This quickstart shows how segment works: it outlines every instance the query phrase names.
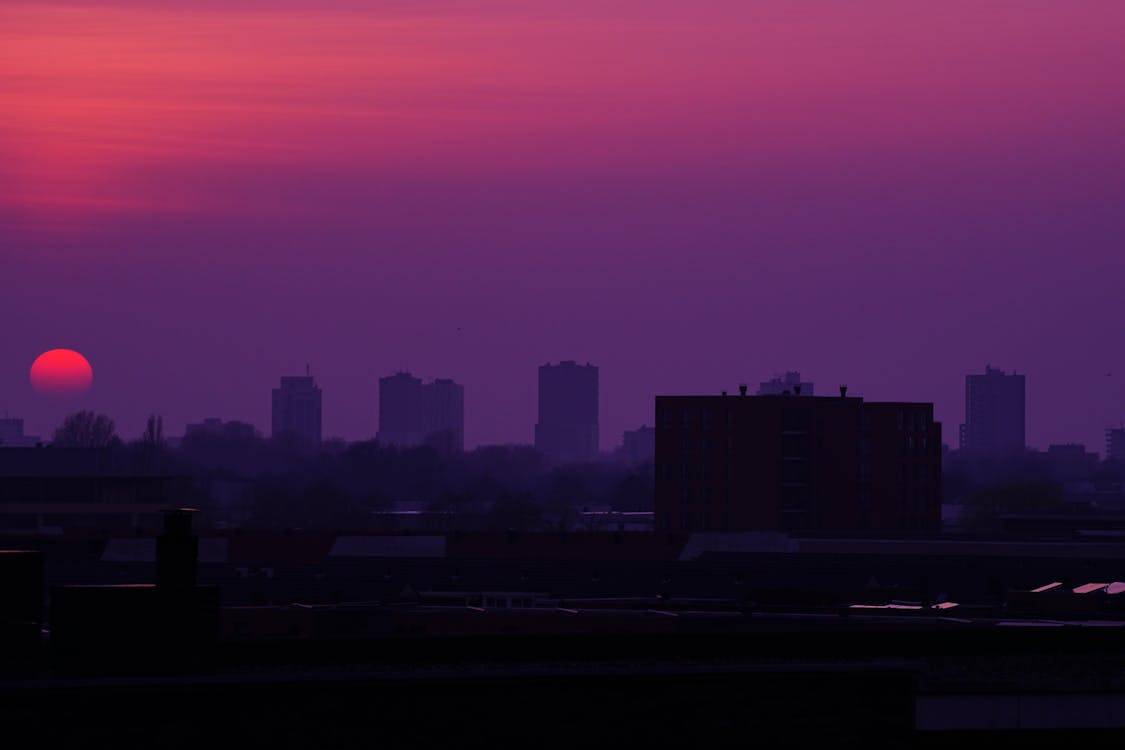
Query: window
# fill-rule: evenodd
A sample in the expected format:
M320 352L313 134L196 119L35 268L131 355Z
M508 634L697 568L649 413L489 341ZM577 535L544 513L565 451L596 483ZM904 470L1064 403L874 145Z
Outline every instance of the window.
M712 426L712 413L710 409L705 409L701 411L702 421L702 430L710 430Z
M684 409L682 416L682 425L685 430L690 429L692 420L692 415L690 409Z
M673 415L672 410L668 408L664 408L661 413L661 426L666 429L671 429L673 425Z

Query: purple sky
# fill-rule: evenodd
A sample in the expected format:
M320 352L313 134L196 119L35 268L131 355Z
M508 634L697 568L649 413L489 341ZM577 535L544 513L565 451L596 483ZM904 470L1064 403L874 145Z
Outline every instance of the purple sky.
M163 414L170 435L207 415L249 420L268 432L269 392L282 374L302 374L308 362L325 391L325 434L359 440L375 434L378 377L402 368L466 385L466 443L531 442L538 366L572 358L601 366L603 449L618 444L622 430L653 422L653 394L728 391L797 368L825 394L841 383L868 399L933 400L952 445L963 413L963 375L991 365L1027 373L1029 443L1080 441L1102 451L1104 428L1125 418L1125 50L1121 2L951 1L923 9L893 0L810 2L575 0L568 2L242 2L4 3L0 13L0 410L27 419L29 431L46 435L68 410L91 407L112 414L126 437L138 436L149 412ZM51 401L30 389L27 370L40 351L77 348L94 364L95 388L75 403Z

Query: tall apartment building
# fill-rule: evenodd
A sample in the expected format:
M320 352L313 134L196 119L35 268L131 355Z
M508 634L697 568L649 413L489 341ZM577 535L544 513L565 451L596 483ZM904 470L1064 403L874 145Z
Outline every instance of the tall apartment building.
M274 439L286 436L311 444L319 444L322 439L322 393L312 376L281 377L280 386L272 390L272 407L271 434Z
M452 380L438 378L423 387L423 423L426 443L444 453L455 453L464 451L464 387Z
M445 453L461 452L464 448L464 388L450 379L436 379L429 384L407 372L400 372L379 379L379 424L377 439L380 443L406 448L429 445Z
M941 427L933 418L932 403L866 402L841 390L840 397L750 396L660 396L656 397L655 518L657 530L674 532L773 530L910 532L933 532L940 529Z
M1002 370L987 366L984 374L970 374L965 377L965 420L960 433L960 448L966 454L978 457L1000 457L1020 454L1025 450L1026 442L1025 406L1026 402L1025 375L1007 374Z
M599 454L599 401L598 368L592 364L580 365L573 361L563 361L556 365L546 364L538 368L538 419L535 429L535 447L549 459L556 462L590 461Z

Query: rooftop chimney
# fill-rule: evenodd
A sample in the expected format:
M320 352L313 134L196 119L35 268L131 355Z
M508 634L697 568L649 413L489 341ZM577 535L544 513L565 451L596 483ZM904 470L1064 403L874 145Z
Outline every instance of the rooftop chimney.
M747 392L747 385L745 384L740 384L739 387L739 392L740 396L745 396Z
M842 384L839 388L841 398L842 397L846 397L847 393L847 386Z

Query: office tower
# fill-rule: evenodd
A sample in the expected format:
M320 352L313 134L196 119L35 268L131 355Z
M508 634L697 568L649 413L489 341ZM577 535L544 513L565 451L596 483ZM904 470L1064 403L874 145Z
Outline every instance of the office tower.
M673 532L770 530L935 532L940 529L941 426L933 420L932 403L875 403L848 396L843 388L839 397L751 396L660 396L656 397L655 518L657 530Z
M582 367L573 361L564 361L556 365L546 364L539 367L538 410L538 421L535 428L535 446L549 459L556 462L588 461L596 458L599 448L598 403L598 368L588 363Z
M984 374L971 374L966 376L965 423L961 426L960 443L961 450L967 454L978 457L999 457L1016 455L1025 451L1025 375L1007 374L1003 371L987 366Z
M377 439L380 443L406 448L429 445L444 453L461 452L464 445L464 387L449 379L437 379L427 384L407 372L401 372L379 379L379 425Z
M285 436L310 444L320 444L322 437L322 393L312 376L281 377L280 387L272 390L272 437L276 439Z
M790 371L785 373L783 377L775 377L770 380L760 383L757 395L782 395L788 392L789 394L810 396L814 395L814 386L812 382L802 382L799 371Z

